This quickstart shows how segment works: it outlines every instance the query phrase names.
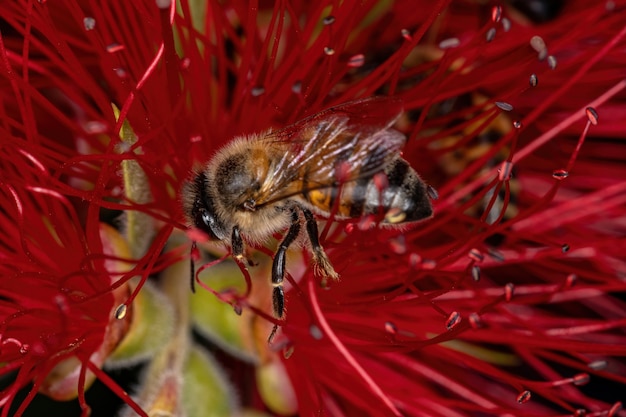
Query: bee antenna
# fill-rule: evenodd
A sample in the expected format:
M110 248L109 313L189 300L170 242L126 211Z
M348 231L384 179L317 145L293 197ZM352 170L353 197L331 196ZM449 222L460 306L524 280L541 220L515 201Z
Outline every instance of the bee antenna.
M268 345L270 345L272 344L276 334L279 327L277 324L274 324L273 328L269 336L267 341Z
M195 293L195 261L197 249L197 244L195 240L193 240L191 245L190 254L190 285L192 293Z

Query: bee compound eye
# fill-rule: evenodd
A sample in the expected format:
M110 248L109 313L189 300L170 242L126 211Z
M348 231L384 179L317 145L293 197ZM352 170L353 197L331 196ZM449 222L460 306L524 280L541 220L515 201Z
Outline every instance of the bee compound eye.
M204 210L201 214L202 223L207 227L210 228L211 226L212 220L212 216L211 216L205 211Z
M205 210L201 210L196 213L195 218L194 226L208 235L212 239L220 239L217 233L217 225L214 216Z

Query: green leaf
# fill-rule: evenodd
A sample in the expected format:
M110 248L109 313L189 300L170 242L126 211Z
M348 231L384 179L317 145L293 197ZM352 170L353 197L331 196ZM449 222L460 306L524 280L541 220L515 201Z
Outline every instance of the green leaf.
M187 417L232 417L238 407L235 393L223 371L216 361L198 348L193 346L184 368L183 401Z
M295 392L287 373L282 362L278 359L273 361L262 364L256 368L256 380L259 393L265 404L270 410L279 415L294 415L298 410L298 406Z
M252 325L251 320L252 313L244 310L242 315L237 315L231 305L219 299L212 293L202 288L198 288L196 292L191 297L190 303L192 319L200 333L233 355L247 361L256 362L256 355L250 335ZM227 260L207 269L200 275L200 279L208 286L218 292L227 290L242 294L245 290L245 281L240 270L234 261Z
M167 297L162 294L158 289L148 282L144 286L132 304L132 322L127 334L115 351L110 355L106 363L107 368L115 368L127 366L152 357L161 346L174 334L173 309Z

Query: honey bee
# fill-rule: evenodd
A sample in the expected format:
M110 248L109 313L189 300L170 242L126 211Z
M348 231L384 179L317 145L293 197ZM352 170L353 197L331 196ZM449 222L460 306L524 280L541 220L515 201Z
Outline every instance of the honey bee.
M379 216L380 225L396 227L431 217L433 212L426 185L399 153L407 138L391 127L402 112L402 103L398 99L386 97L371 97L350 102L325 110L280 130L235 138L221 149L182 189L182 205L189 225L230 246L233 256L240 261L244 256L244 243L259 244L276 233L286 231L274 256L271 277L273 288L273 312L278 319L283 317L285 305L283 287L286 251L299 238L303 236L311 253L316 274L324 279L337 279L338 275L320 243L315 215L328 218L355 220L367 215ZM386 177L386 181L374 180L379 175Z

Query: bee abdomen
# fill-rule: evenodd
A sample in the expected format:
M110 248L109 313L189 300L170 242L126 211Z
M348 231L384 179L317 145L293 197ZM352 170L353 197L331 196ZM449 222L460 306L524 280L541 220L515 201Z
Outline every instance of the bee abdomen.
M334 211L334 215L338 218L351 218L355 219L368 215L382 217L381 223L390 225L418 221L432 216L432 206L426 190L426 186L417 174L404 159L397 158L388 165L384 171L377 175L386 175L386 184L382 184L374 177L364 177L337 187L328 187L307 191L302 194L307 201L321 211L329 214Z
M342 200L346 200L344 205L349 208L348 217L356 218L366 215L384 216L381 223L386 224L396 224L416 221L431 217L432 213L432 206L424 183L406 161L401 158L397 158L387 166L384 172L387 178L387 184L382 184L374 178L361 179L348 186L342 193Z

